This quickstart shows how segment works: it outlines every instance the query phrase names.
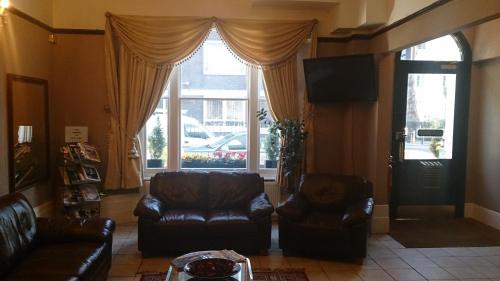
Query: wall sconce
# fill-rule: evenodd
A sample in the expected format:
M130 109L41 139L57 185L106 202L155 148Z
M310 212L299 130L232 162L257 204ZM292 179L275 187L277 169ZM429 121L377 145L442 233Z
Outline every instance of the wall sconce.
M7 23L6 22L6 14L5 14L10 5L10 1L8 0L0 0L0 22L3 24Z

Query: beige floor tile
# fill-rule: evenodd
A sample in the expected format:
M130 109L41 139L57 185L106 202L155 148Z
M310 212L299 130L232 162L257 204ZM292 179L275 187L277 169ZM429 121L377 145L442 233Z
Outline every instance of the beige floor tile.
M139 264L135 265L125 264L112 264L109 274L110 277L135 277L136 274L139 267Z
M382 248L384 249L377 249L369 250L368 252L368 256L369 256L375 260L379 259L392 258L396 258L397 256L391 249L387 248Z
M483 274L469 267L448 267L444 269L454 276L459 279L472 279L481 278L485 278L487 277Z
M458 259L468 266L473 267L479 266L480 267L484 267L493 266L493 264L491 263L486 259L482 257L458 257Z
M419 251L423 254L428 257L444 257L451 256L451 254L441 248L418 248Z
M478 272L482 273L485 277L489 278L493 278L495 279L500 278L500 267L496 266L473 266L473 269L477 271Z
M294 268L303 268L309 271L321 271L323 270L321 266L321 260L311 259L300 257L288 257L286 258L290 266Z
M162 272L167 271L170 265L170 262L172 258L144 258L140 266L138 271L139 273L148 272Z
M405 248L401 249L392 249L392 250L398 257L403 258L424 258L425 256L420 252L416 249L410 249Z
M393 249L404 249L405 247L397 241L395 240L389 240L387 241L383 241L382 244L388 248Z
M377 259L374 261L384 269L405 269L410 268L410 267L406 262L399 258L380 258L382 259Z
M259 256L259 260L261 268L268 268L275 269L273 268L291 267L291 266L285 258L286 257L278 256Z
M330 280L335 281L362 281L361 277L356 273L359 271L347 270L340 271L336 270L325 270L326 273Z
M471 247L470 250L476 253L480 256L500 256L500 247Z
M327 276L325 272L321 271L307 271L306 273L309 280L320 281L330 281L332 280Z
M431 257L430 259L439 266L442 267L464 267L468 265L459 259L460 258L454 257Z
M386 269L386 272L390 275L396 280L416 281L419 280L425 280L423 276L413 269Z
M453 247L451 248L443 248L443 250L444 250L450 254L451 256L460 257L470 257L477 256L478 254L470 249L471 248L463 247Z
M373 270L362 270L358 272L358 276L362 278L363 280L368 281L390 281L394 280L387 272L381 269L375 269Z
M116 254L118 255L114 255L112 261L113 264L123 264L140 265L142 261L142 256L139 254Z
M500 266L500 256L484 256L483 258L485 259L492 264L496 266Z
M443 269L439 267L415 267L415 270L418 272L427 279L441 280L446 279L454 279L455 277L448 272Z
M319 262L321 266L324 271L338 271L353 270L358 266L356 263L352 262L343 261L327 260L323 260Z
M422 258L416 257L418 258L412 258L406 257L402 259L411 266L415 268L416 267L438 267L438 265L434 263L431 259L426 257Z

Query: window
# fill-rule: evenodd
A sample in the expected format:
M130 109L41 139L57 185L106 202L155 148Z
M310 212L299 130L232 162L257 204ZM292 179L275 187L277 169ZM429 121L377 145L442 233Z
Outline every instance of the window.
M270 164L266 165L266 160L272 160L265 151L269 151L268 124L257 120L256 113L261 107L268 110L261 72L256 69L248 67L231 54L219 37L216 31L212 31L199 51L172 73L168 87L152 116L148 121L143 131L142 138L146 148L145 158L146 176L156 173L158 169L178 170L183 169L221 169L259 172L265 176L274 176L276 165ZM161 166L153 159L160 154L154 151L155 145L152 135L159 138L160 133L165 139L164 150L161 154ZM271 152L271 158L275 157Z
M428 61L462 61L463 57L460 49L454 37L450 35L446 35L420 44L403 50L401 53L401 60Z

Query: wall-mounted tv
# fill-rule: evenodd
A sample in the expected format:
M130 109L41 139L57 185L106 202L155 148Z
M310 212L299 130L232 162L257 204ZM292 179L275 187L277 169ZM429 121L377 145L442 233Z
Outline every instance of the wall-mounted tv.
M378 96L374 58L370 53L366 55L354 55L324 58L305 59L303 64L308 95L308 100L313 103L320 102L339 102L362 101L376 101Z

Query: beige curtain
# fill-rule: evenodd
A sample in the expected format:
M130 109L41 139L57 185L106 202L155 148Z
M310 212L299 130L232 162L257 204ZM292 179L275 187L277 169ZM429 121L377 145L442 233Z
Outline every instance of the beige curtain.
M105 34L105 44L107 87L111 114L111 123L109 139L108 162L107 174L105 184L106 189L134 188L142 186L142 169L141 150L137 135L153 112L160 99L172 70L175 64L185 59L200 46L208 34L213 20L209 18L189 18L122 16L116 16L108 13Z
M316 20L304 21L273 21L251 20L216 19L216 25L219 33L232 52L248 63L262 67L264 84L271 112L277 120L289 119L296 120L300 118L300 111L297 93L297 64L296 59L298 50L308 37L312 36L314 47L316 43ZM287 185L281 164L278 168L277 179L279 185L283 187Z

